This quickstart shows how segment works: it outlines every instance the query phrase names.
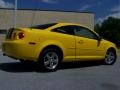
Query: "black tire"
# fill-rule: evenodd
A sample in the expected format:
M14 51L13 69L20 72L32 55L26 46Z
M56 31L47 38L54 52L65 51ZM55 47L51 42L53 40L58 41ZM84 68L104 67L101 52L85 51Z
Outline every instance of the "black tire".
M59 66L61 61L60 54L58 50L53 48L48 48L46 49L40 54L39 61L40 68L44 69L42 70L51 71L56 71L57 70Z
M116 52L113 50L108 50L106 53L104 61L105 66L106 65L113 65L116 61L117 55L116 57Z

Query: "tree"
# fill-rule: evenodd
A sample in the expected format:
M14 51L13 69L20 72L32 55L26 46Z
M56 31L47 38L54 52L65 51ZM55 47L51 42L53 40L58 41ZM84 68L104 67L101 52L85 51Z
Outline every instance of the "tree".
M116 45L120 46L120 19L112 17L108 17L108 18L104 20L101 24L102 25L96 24L95 27L95 31L99 33L102 37L112 42L118 44Z

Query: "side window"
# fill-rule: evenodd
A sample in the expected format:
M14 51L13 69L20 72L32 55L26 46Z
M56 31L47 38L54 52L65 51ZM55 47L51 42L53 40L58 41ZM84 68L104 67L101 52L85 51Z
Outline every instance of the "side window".
M88 38L93 39L97 39L97 37L93 32L86 28L82 27L76 27L75 34L77 36Z
M73 35L74 33L74 27L72 26L61 26L63 27L59 27L52 30L54 32L56 32L66 34Z

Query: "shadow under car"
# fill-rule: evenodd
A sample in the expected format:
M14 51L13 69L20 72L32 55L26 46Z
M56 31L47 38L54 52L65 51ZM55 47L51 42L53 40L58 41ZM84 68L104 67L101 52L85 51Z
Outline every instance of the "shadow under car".
M37 63L25 63L15 62L11 62L9 63L0 63L0 70L2 70L8 72L12 72L16 73L23 72L46 72L42 70L38 67ZM59 68L59 70L70 69L82 68L89 67L97 66L102 65L102 63L97 61L98 62L94 61L86 61L82 62L72 62L62 63Z

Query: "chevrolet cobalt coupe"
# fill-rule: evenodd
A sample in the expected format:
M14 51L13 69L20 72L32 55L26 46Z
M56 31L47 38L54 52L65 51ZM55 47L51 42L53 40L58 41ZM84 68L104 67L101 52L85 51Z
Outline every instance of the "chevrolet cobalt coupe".
M66 23L53 23L49 24L39 25L27 28L13 28L9 29L8 34L7 32L6 38L2 45L2 48L3 54L10 57L22 61L20 62L31 61L38 62L40 66L46 70L53 71L57 70L57 69L61 62L83 61L98 60L103 60L104 64L109 65L111 65L115 63L117 56L117 51L116 46L112 43L108 41L101 38L96 32L92 30L87 27L80 24Z

